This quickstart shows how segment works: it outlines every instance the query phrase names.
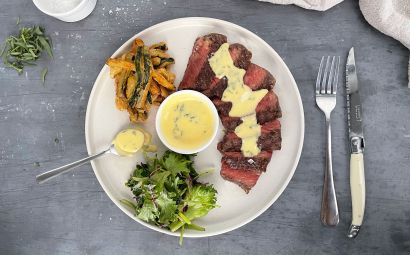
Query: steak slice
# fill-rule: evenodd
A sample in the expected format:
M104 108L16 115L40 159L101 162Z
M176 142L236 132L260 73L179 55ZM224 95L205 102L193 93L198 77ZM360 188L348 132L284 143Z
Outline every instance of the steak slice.
M263 151L271 152L275 150L281 150L281 131L280 127L281 127L279 120L275 120L266 123L261 126L261 134L258 139L257 144L259 148ZM218 144L218 149L221 153L228 152L241 152L242 139L236 135L233 131L229 131L225 133L225 134L222 140Z
M257 106L256 109L257 120L259 124L263 124L270 121L281 117L282 116L280 107L277 95L273 91L269 91L262 99ZM234 130L238 125L242 123L242 120L238 117L229 117L229 111L231 110L232 104L231 102L225 102L215 97L212 101L217 109L223 125L227 130Z
M245 75L243 79L245 84L249 86L253 91L256 91L262 89L272 90L274 86L276 81L274 77L265 69L255 64L251 63L247 67ZM214 97L218 98L222 98L223 93L227 86L227 79L221 79L215 78L216 82L211 82L211 84L207 90L202 92L209 97L214 98Z
M226 36L218 34L209 34L204 36L197 38L195 44L182 80L178 88L180 90L187 89L191 89L199 91L208 91L213 84L217 84L219 80L215 75L210 66L208 60L214 52L216 52L222 44L227 42ZM252 53L246 49L242 44L232 44L228 47L235 65L236 66L243 69L247 69L251 62ZM226 88L226 84L222 91Z
M257 90L264 89L272 90L276 82L276 81L272 74L264 68L252 63L251 63L246 71L246 73L244 77L244 83L248 86L253 90Z
M242 153L240 152L225 152L223 153L222 162L226 164L231 168L235 169L252 170L256 171L265 172L268 164L269 164L270 160L271 160L272 152L262 151L257 155L252 157L244 157Z
M202 91L203 94L210 98L215 98L213 97L221 98L223 94L223 93L227 87L227 81L226 77L224 77L220 79L216 77L214 77L208 89Z
M235 169L229 166L226 162L222 161L221 169L220 174L224 179L235 183L241 187L247 193L254 187L258 180L260 176L261 172L259 171L255 171L244 169Z
M236 127L242 123L242 121L240 117L233 117L222 115L220 115L220 118L222 123L224 127L227 131L234 131ZM258 124L262 124L264 123L260 123Z
M190 57L182 80L179 86L178 90L187 89L192 89L200 91L205 90L210 83L211 79L215 76L208 62L208 58L210 57L212 53L216 52L222 44L227 42L226 36L221 34L212 33L207 35L197 38L194 44L192 52Z
M246 47L241 44L237 43L233 43L235 44L230 44L229 49L230 54L235 66L239 68L247 70L249 66L251 63L252 54Z

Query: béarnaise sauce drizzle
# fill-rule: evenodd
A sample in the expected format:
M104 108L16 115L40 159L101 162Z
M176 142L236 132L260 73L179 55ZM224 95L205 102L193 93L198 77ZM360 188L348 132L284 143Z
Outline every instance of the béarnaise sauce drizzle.
M229 44L224 42L209 60L209 63L217 78L221 78L226 77L227 81L227 87L222 96L222 101L228 102L232 102L232 107L229 113L229 116L234 117L241 117L242 122L235 130L236 135L242 139L242 143L241 150L244 156L249 157L259 154L260 148L256 145L261 132L261 126L257 123L256 112L256 107L261 100L269 91L265 89L254 91L243 83L243 78L246 72L245 70L237 67L234 64L229 51Z

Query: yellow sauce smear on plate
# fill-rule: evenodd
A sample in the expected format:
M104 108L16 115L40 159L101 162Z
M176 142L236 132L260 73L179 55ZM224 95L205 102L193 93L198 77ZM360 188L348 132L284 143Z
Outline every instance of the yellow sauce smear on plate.
M135 153L143 147L145 138L144 137L144 133L137 129L127 129L118 133L114 140L114 146L118 153L122 155L129 155Z
M212 137L215 125L211 109L208 105L196 96L187 94L182 94L169 99L164 106L160 120L160 127L165 140L173 147L181 149L193 149L198 148L206 144Z
M246 71L235 66L229 52L229 44L226 43L221 46L209 60L209 63L216 76L221 79L221 78L226 77L228 85L223 94L222 101L228 102L232 102L232 107L229 113L229 116L234 117L241 117L242 123L235 130L236 135L242 139L242 145L241 150L245 157L250 157L259 154L260 150L256 144L261 132L261 127L257 122L255 109L261 100L268 92L265 88L257 91L252 91L249 87L244 84L243 79Z

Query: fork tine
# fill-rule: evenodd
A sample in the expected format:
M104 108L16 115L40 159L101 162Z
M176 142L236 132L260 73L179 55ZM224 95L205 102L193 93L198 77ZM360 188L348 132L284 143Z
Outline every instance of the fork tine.
M322 80L321 85L321 94L325 94L326 93L325 88L326 90L326 81L328 77L328 73L330 57L328 55L326 62L326 64Z
M332 83L332 93L335 94L336 94L337 90L338 80L339 69L340 63L340 56L337 57L336 66L335 66L336 68L333 82Z
M322 68L324 60L324 55L321 59L321 60L318 73L316 83L316 94L320 94L320 83L322 75Z
M335 55L334 57L333 55L331 64L330 68L329 75L326 86L326 94L332 94L332 86L334 75L334 69L335 59Z

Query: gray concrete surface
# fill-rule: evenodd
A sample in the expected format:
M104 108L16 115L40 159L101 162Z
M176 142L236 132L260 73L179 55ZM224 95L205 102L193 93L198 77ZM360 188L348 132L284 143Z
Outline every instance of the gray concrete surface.
M250 0L115 0L99 0L95 10L87 19L76 23L64 23L41 13L27 0L0 1L0 40L17 31L16 20L19 16L24 24L42 24L53 38L55 57L52 61L45 59L19 77L13 70L0 67L0 254L252 254L410 254L410 91L407 87L407 64L409 51L398 42L383 35L369 26L360 13L357 2L348 0L324 13L309 11L292 6L277 6ZM240 229L216 237L197 239L186 239L183 247L179 247L177 238L154 232L134 222L119 210L105 194L93 174L90 165L83 166L76 172L42 185L35 184L34 176L42 171L76 159L85 155L84 122L87 101L94 81L106 58L127 39L143 29L162 21L187 16L206 16L228 20L252 30L269 43L284 59L295 77L304 103L306 124L304 148L298 168L287 189L272 207L260 217ZM326 228L321 225L319 215L324 162L323 115L315 106L313 85L321 55L339 54L344 57L351 45L355 46L362 93L367 147L365 156L367 191L367 208L364 226L357 240L348 240L345 236L351 217L344 97L339 93L337 106L333 115L334 169L341 216L341 223L335 228ZM39 73L43 66L50 67L45 86L41 85Z

